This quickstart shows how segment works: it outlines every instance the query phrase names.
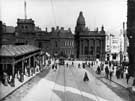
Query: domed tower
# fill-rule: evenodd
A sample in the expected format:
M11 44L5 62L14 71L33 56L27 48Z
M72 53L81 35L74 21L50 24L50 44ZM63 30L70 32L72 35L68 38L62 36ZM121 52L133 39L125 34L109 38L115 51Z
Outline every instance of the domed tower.
M75 46L76 58L79 58L79 50L80 44L79 37L79 33L84 31L85 27L85 19L83 15L83 14L82 10L79 14L79 17L78 17L75 29Z
M85 27L85 19L83 15L83 12L81 11L77 20L76 26L75 29L75 34L79 34L79 33L84 31Z

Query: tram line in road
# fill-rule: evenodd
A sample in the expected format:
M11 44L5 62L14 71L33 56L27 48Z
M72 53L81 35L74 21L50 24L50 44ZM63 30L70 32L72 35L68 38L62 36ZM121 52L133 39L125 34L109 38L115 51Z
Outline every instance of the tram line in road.
M58 70L54 72L56 73L54 84L52 90L54 90L56 85L56 82L58 78L58 75L60 71L60 67L56 69ZM52 100L53 96L53 91L51 94L50 101L54 101Z
M64 101L65 101L65 97L66 87L65 89L66 85L66 81L65 70L65 66L62 66L60 64L58 69L57 67L57 71L53 71L57 73L56 74L54 84L52 90L55 90L56 86L57 84L58 86L57 81L60 74L61 69L63 68L64 69L63 72L63 79L64 85L63 83L64 89L64 93L63 91L64 95L63 93L64 99ZM53 96L54 98L53 94L55 93L52 92L51 94L50 101L53 101Z
M92 90L92 92L94 95L96 99L96 101L100 101L99 96L98 98L97 92L89 87L88 88L91 92ZM72 74L73 74L74 74L74 79L76 75L75 74L76 73L73 73L74 69L71 70ZM83 87L84 90L84 87L82 86L80 87L78 85L78 88L81 88ZM83 96L83 92L80 90L82 96ZM75 78L76 82L78 81L76 80ZM88 84L89 86L89 81ZM76 68L75 66L74 68Z
M83 97L84 97L82 91L78 88L81 88L77 85L77 87L80 92L82 99L82 101L85 101ZM71 73L74 78L75 82L77 83L77 80L75 79L76 75L74 75L72 66L71 69Z

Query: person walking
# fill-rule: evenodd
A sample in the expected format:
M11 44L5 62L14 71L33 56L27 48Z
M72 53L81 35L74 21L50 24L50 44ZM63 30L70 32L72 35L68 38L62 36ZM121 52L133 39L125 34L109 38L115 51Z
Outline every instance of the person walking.
M85 83L85 81L89 81L88 75L87 72L85 72L83 80Z
M110 69L109 73L110 77L110 82L112 80L113 72L114 72L111 66Z
M98 74L102 73L101 72L100 66L98 66L97 69L96 73L97 71L97 75Z
M128 69L126 68L125 72L127 84L128 84L128 82L130 78L130 76L128 72Z
M105 69L106 76L107 80L109 75L109 70L107 65Z
M68 68L68 61L66 64L67 68Z
M78 68L80 68L80 62L78 65Z

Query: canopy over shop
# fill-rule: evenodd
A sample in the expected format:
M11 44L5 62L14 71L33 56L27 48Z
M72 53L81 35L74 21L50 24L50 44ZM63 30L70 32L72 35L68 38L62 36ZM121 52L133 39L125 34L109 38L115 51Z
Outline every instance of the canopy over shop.
M42 64L46 62L42 62L44 61L42 60L46 58L41 58L44 56L40 49L34 46L30 45L17 45L19 46L11 45L2 45L0 51L0 81L2 81L6 86L9 82L11 86L15 86L15 80L16 74L18 78L18 74L19 76L19 81L22 82L24 81L24 75L30 76L34 74L32 73L35 73L36 66L38 65L40 70L42 65ZM6 79L5 77L6 74Z

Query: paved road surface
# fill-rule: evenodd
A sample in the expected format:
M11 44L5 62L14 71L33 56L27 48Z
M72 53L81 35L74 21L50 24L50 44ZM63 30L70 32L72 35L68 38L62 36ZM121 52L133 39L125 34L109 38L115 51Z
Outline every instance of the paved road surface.
M50 70L48 74L45 77L44 74L43 74L31 82L30 87L19 88L21 89L21 90L4 100L7 101L131 101L129 96L128 91L124 90L125 89L120 88L116 85L115 84L111 84L111 86L107 86L110 85L108 81L104 80L104 82L101 81L95 78L93 74L89 70L85 69L79 69L70 65L68 68L65 66L60 66L57 71L51 70ZM90 81L88 82L83 82L84 71L85 72L87 72L90 79ZM22 92L24 93L19 93Z

